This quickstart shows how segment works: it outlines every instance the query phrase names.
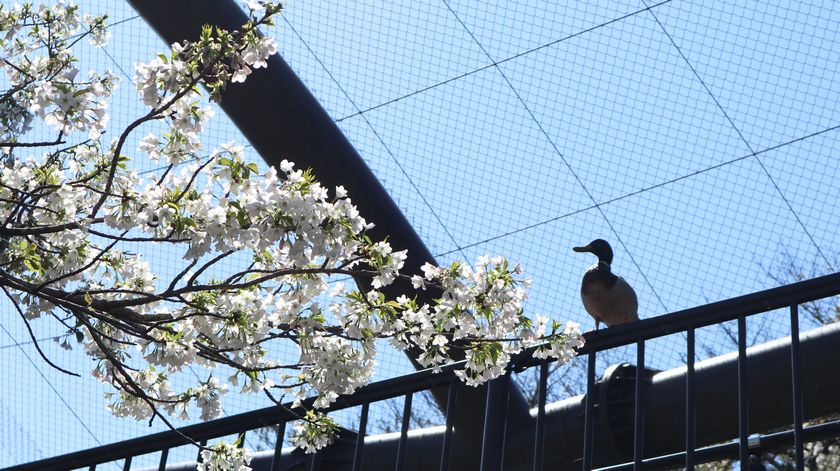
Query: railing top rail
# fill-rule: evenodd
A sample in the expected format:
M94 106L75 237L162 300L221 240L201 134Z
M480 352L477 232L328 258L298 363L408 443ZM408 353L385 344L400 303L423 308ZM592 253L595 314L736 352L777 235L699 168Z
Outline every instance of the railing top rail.
M62 470L125 459L130 456L136 456L184 445L189 443L186 437L196 442L213 439L297 419L305 407L311 407L314 397L303 401L303 407L291 410L291 402L280 406L272 406L244 413L178 428L177 431L170 430L37 461L5 468L0 471L49 470ZM430 369L369 384L357 390L355 394L338 397L325 411L334 411L391 398L411 392L426 390L445 385L456 379L453 371L463 368L464 361L443 366L437 374Z
M585 334L586 344L579 350L579 354L599 351L735 319L742 315L751 315L840 294L840 272L672 313ZM249 412L159 433L7 468L2 471L66 469L119 460L186 444L185 436L196 441L208 440L295 419L295 412L286 407L273 406ZM463 361L443 366L438 373L428 369L370 384L358 390L355 394L339 397L326 411L337 410L391 398L407 393L430 389L447 384L455 379L454 372L465 365ZM512 362L521 369L540 363L525 352L518 357L523 360ZM311 405L312 398L303 404Z
M736 319L741 315L748 316L790 306L794 304L800 304L840 294L840 273L836 273L716 302L663 315L617 326L595 332L584 333L586 344L579 349L579 354L605 350L688 330L692 328L699 328Z

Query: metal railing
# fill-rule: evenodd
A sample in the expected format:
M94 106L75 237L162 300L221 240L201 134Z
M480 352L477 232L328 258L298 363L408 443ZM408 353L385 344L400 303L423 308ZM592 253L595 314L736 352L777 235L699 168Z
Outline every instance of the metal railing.
M526 353L514 362L514 369L539 368L537 404L526 418L513 417L507 412L510 374L484 385L486 399L481 437L460 436L452 427L460 385L454 373L463 363L445 366L439 374L426 370L368 385L352 395L340 397L327 410L332 411L361 406L357 431L346 431L342 445L334 445L305 458L281 449L287 424L298 417L288 409L273 407L56 457L12 467L5 471L91 469L102 463L122 461L123 469L130 469L133 457L161 451L159 470L167 469L169 450L193 441L204 444L211 440L268 426L277 426L276 450L261 456L263 469L330 469L433 469L454 469L453 460L461 445L473 439L479 442L479 455L471 457L466 469L579 469L604 471L683 468L692 470L696 464L724 458L737 458L742 470L750 470L750 454L793 447L796 470L804 469L804 443L840 435L840 420L805 426L805 420L840 412L840 400L824 399L840 395L835 376L811 368L812 358L822 358L830 351L832 356L816 367L840 369L833 346L840 337L840 328L832 326L808 336L799 333L799 305L840 294L840 274L834 274L586 334L586 344L578 353L587 358L587 395L547 405L549 362L530 359ZM737 440L698 447L696 407L699 375L708 382L731 365L737 370ZM595 454L600 443L595 430L609 409L603 392L619 384L619 379L627 383L625 404L632 409L631 459L607 464ZM778 363L780 353L787 358L790 377L782 379L776 397L790 397L793 420L783 430L760 435L771 424L785 423L788 419L761 420L761 429L750 430L750 404L749 385L761 376L788 374L787 367L756 368L764 362ZM726 321L737 321L737 358L715 358L713 364L695 362L696 330ZM408 432L414 394L438 388L446 388L445 425L419 437ZM646 368L645 343L653 338L685 332L687 361L683 368L654 375ZM664 407L684 421L684 438L675 452L646 456L646 427ZM747 316L788 307L791 338L747 349ZM404 411L399 434L391 440L373 440L365 433L372 403L404 396ZM627 345L636 345L635 373L628 364L612 377L596 381L596 353ZM809 406L810 418L803 411L803 387L829 392L816 407ZM673 399L676 390L682 395L675 406L660 405L652 397ZM703 429L702 442L713 444L716 436ZM803 358L807 353L808 359L807 383L803 384ZM559 456L562 447L576 448L572 454ZM547 435L563 439L546 443ZM705 383L701 393L710 394ZM823 379L831 383L810 384Z
M742 470L750 470L750 453L759 450L755 443L751 448L748 409L747 331L746 317L786 307L790 308L790 355L793 425L792 431L765 437L765 449L792 441L794 446L796 469L804 469L803 445L806 438L803 426L803 409L798 305L840 294L840 274L834 274L693 308L608 329L602 334L588 336L586 345L580 349L579 354L588 356L588 370L584 437L583 470L593 469L594 444L593 417L596 352L636 343L637 362L634 409L633 462L602 468L612 470L644 469L656 465L682 465L691 471L701 455L704 459L730 456L735 450ZM695 333L698 328L737 319L737 364L738 438L737 447L727 444L706 448L699 454L696 445L695 424L696 385L695 378ZM645 401L641 400L645 386L642 376L645 359L645 342L654 338L680 332L686 332L685 413L685 452L645 459L643 455ZM808 440L839 434L838 423L833 423L808 427Z

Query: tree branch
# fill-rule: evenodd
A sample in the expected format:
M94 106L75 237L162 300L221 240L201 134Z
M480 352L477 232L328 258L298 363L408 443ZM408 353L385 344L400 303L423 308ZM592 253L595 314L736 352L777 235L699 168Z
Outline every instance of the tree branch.
M73 376L80 377L80 375L76 373L60 367L51 361L44 353L41 349L39 343L32 330L29 321L15 299L13 297L8 291L5 286L0 286L0 287L6 296L12 303L26 326L29 336L41 358L48 364L55 369L63 373Z
M20 147L25 148L40 147L44 147L63 144L67 141L62 140L61 132L58 137L53 141L31 142L0 142L0 148L15 148Z
M62 224L50 226L22 227L6 227L0 228L0 237L28 236L33 235L41 235L61 232L76 229L85 229L81 222L75 221ZM104 222L104 218L93 218L89 220L89 224L96 224Z

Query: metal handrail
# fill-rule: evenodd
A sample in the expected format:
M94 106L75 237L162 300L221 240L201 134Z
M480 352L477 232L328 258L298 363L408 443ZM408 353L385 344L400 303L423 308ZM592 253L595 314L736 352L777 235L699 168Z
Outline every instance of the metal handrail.
M795 411L794 430L764 436L765 441L777 446L781 443L795 442L797 461L802 461L802 443L815 437L840 433L840 423L803 427L801 409L801 387L796 378L798 374L798 321L796 305L840 294L840 273L770 289L661 316L584 334L586 343L578 352L589 357L583 462L584 469L591 469L593 448L593 409L595 400L591 393L595 384L594 358L597 352L637 343L637 365L644 365L644 341L678 332L688 332L688 350L691 360L687 363L686 403L692 405L694 331L699 328L731 320L739 320L739 378L742 415L738 441L694 450L693 421L688 407L686 411L686 450L681 453L657 457L644 457L640 437L643 433L643 410L640 391L635 402L634 441L634 461L601 469L630 469L678 460L690 470L695 462L738 452L743 464L748 452L745 446L748 431L744 419L746 395L742 392L746 380L745 327L744 319L749 316L787 306L791 306L792 337L791 342ZM302 408L292 409L287 407L271 407L120 442L8 468L2 471L66 469L91 466L158 451L162 451L194 441L201 442L262 427L282 424L297 419ZM464 367L464 361L443 366L438 372L428 369L370 384L347 396L340 396L326 411L333 411L361 405L366 412L370 403L444 386L450 384L450 406L456 378L455 371ZM545 391L540 391L540 403L536 424L534 457L535 469L542 465L545 404ZM534 361L527 350L514 359L513 366L518 369L547 364L549 360ZM491 436L485 436L485 446L491 447L497 469L501 466L500 440ZM504 434L505 424L492 417L494 411L488 406L486 414L495 425L486 433ZM451 446L451 426L447 426L442 468L448 467L447 457ZM363 440L356 439L357 446L353 460L358 467ZM495 403L502 404L493 388L487 388ZM543 365L540 380L540 388L545 388L545 369ZM451 422L452 409L446 408L447 425ZM311 406L313 398L303 402L303 407ZM401 441L404 445L406 430L404 426ZM640 384L642 377L640 372L635 379Z
M695 329L736 319L740 316L749 316L797 304L801 304L840 294L840 272L799 282L781 286L700 306L613 327L601 331L585 333L586 343L579 351L580 354L610 349L646 340Z
M114 443L20 465L5 468L1 471L48 470L52 469L59 470L88 466L127 458L188 444L192 441L201 442L298 419L305 408L313 406L314 398L303 400L300 407L292 408L290 403L280 406L273 406L188 426ZM449 384L456 380L454 372L463 368L465 361L442 366L439 374L429 369L369 384L357 390L355 394L340 396L328 407L322 410L328 412L393 398L408 393L422 391Z

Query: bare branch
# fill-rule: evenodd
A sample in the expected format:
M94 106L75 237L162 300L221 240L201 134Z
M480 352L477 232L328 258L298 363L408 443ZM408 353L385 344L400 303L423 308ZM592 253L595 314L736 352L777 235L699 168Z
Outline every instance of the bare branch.
M31 235L41 235L61 232L76 229L82 229L85 227L82 222L76 221L61 224L49 226L23 227L6 227L0 228L0 237L26 236ZM90 224L94 224L104 222L104 218L94 218L88 220Z
M63 373L73 376L80 377L80 375L76 373L60 367L51 361L44 353L41 349L38 341L33 332L29 321L15 299L4 286L0 285L0 287L6 296L12 303L24 322L31 340L42 359L53 368Z
M60 132L58 137L53 141L31 142L0 142L0 148L7 148L11 149L20 147L25 148L41 147L45 147L63 144L67 142L62 139Z
M115 240L105 248L100 250L98 254L91 259L87 264L77 269L64 274L56 278L44 281L36 287L35 291L36 293L49 284L53 284L76 275L81 273L87 270L100 261L105 254L106 254L117 244L118 240ZM126 230L123 235L128 232Z
M189 279L186 284L188 286L192 286L198 277L206 270L214 264L223 259L236 252L235 250L229 250L225 252L220 254L212 259L206 263L195 272Z

